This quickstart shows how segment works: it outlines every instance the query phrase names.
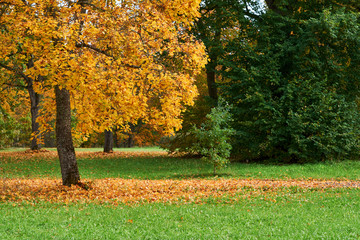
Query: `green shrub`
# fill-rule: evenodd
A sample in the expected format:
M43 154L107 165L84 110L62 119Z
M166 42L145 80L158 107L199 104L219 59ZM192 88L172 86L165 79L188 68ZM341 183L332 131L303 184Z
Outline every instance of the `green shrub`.
M220 99L217 107L212 108L210 113L206 115L206 120L199 128L194 125L192 131L195 141L194 145L191 147L192 151L197 152L202 155L204 160L210 162L214 167L214 174L216 174L216 170L225 166L229 161L230 154L232 146L229 142L230 138L234 131L230 126L231 120L230 106L221 99Z
M206 121L206 114L210 113L211 107L213 104L211 99L206 97L200 96L195 102L194 106L188 107L186 111L182 114L183 120L182 129L176 132L175 136L167 137L163 138L161 142L161 147L165 149L171 153L180 153L184 154L195 155L199 152L195 152L193 146L197 141L192 130L194 125L199 126Z

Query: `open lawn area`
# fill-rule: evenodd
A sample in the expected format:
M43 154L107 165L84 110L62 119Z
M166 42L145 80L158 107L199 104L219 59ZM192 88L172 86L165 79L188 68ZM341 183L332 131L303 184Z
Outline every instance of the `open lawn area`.
M93 149L89 152L83 150L76 152L83 186L61 187L60 167L55 151L33 153L22 150L2 151L0 155L0 239L360 239L360 180L360 161L326 162L297 165L281 165L234 163L219 171L217 176L212 175L212 165L197 159L173 157L156 148L125 151L119 150L112 154L100 153L101 149Z

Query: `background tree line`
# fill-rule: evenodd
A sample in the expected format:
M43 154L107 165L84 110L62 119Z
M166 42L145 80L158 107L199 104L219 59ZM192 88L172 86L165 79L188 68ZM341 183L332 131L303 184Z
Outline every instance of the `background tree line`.
M282 162L298 162L329 159L339 159L356 155L359 151L359 58L360 47L359 38L359 2L355 0L268 0L264 2L252 0L205 0L200 3L200 17L195 21L195 25L187 32L203 42L208 56L208 62L205 69L197 78L197 84L200 94L193 107L189 107L182 115L183 121L183 129L177 132L170 142L164 144L171 151L194 152L193 146L197 140L190 131L194 125L199 126L206 120L206 116L217 103L219 96L231 105L232 122L231 127L236 131L231 139L232 155L241 160L254 161L268 159L275 159ZM6 54L0 63L2 84L0 120L1 146L24 144L31 131L33 136L30 148L38 150L41 137L36 119L41 112L40 102L53 97L47 93L40 95L39 86L46 81L44 69L35 75L25 75L24 70L36 68L40 58L26 48L24 43L20 42L13 46L11 54ZM111 150L111 132L115 132L115 146L119 139L125 139L124 145L131 145L135 143L157 143L167 133L152 125L144 114L135 118L129 119L129 126L124 130L107 118L105 134L102 127L98 133L87 134L86 138L77 138L74 143L79 146L91 146L108 142ZM172 72L180 71L187 72L183 64L167 51L159 52L154 51L153 55L160 64ZM73 129L83 123L79 107L71 113ZM77 49L90 48L99 55L110 54L102 50L85 44L75 43ZM10 1L1 4L2 18L5 17L10 5L19 3ZM116 100L114 93L104 90L102 97ZM108 103L100 108L108 108L109 116L117 117ZM2 21L1 27L3 34L9 31L6 21ZM30 106L30 115L24 107L19 108L19 102ZM81 2L79 6L91 8L87 1ZM159 105L159 99L154 98L150 101L155 106ZM28 34L27 39L36 38L37 35ZM144 79L152 81L148 71ZM54 119L42 123L54 125ZM110 77L104 73L103 78ZM94 12L100 9L92 8ZM17 55L27 56L17 58ZM133 88L140 89L140 85ZM81 75L85 79L89 77Z
M203 41L206 47L210 60L206 67L208 94L200 98L184 115L184 127L167 147L170 151L195 152L193 147L198 140L192 135L191 126L198 123L206 113L206 106L214 106L219 96L233 106L231 111L233 119L232 126L236 131L232 139L232 155L238 159L249 161L268 160L282 162L293 162L316 161L357 156L359 152L359 105L360 37L359 18L360 2L351 0L335 1L268 0L263 5L258 1L236 1L232 0L214 1L202 1L201 8L202 17L196 22L193 34Z

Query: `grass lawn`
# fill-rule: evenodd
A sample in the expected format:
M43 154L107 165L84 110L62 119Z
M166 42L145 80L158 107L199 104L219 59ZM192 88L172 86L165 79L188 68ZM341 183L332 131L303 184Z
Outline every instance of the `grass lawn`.
M176 203L172 204L150 203L127 205L123 204L117 205L90 203L53 203L38 201L23 203L4 201L0 203L0 239L360 239L360 190L348 188L298 191L296 187L276 191L271 195L255 195L236 202L229 203L206 199L202 204L188 203ZM306 179L310 178L321 179L360 179L360 161L327 162L297 165L276 165L233 163L219 172L218 176L212 176L212 166L198 159L174 158L165 156L121 157L77 157L82 179L120 178L153 179L215 179L219 178L252 179ZM54 158L32 156L23 159L19 157L6 157L0 155L0 178L61 178L58 160ZM0 180L0 194L3 186ZM149 151L159 151L154 149Z
M260 197L253 198L233 204L217 204L213 203L176 205L164 204L148 204L131 206L121 205L117 206L89 204L72 204L68 205L41 203L37 205L4 203L0 204L0 239L360 239L360 216L360 190L329 190L324 192L281 194L276 198L276 202L268 201Z
M213 169L211 165L202 161L201 159L178 158L163 156L155 156L131 157L127 158L116 156L111 158L111 154L105 157L78 157L78 164L80 173L82 178L90 179L107 178L164 179L214 178L235 178L274 179L286 179L290 178L303 179L313 178L318 179L348 179L355 180L360 179L360 160L350 160L339 162L326 162L288 165L276 165L252 163L231 163L228 167L221 170L217 176L212 175ZM58 160L54 158L40 157L33 156L24 160L18 157L5 157L0 155L0 177L15 178L40 178L44 177L51 178L60 178L60 168ZM159 148L145 148L140 151L157 152ZM127 151L137 151L135 148ZM100 149L91 149L95 151Z

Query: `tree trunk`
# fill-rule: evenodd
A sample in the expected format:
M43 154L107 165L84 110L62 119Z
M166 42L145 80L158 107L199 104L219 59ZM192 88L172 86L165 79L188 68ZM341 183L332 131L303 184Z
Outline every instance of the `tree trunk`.
M207 79L208 91L209 95L212 99L217 100L218 98L217 88L216 83L216 76L214 71L210 69L207 69Z
M125 147L130 148L134 147L134 134L130 133L127 141L127 146Z
M29 94L31 105L31 111L32 131L32 135L31 142L30 146L31 150L38 150L41 148L40 143L41 135L40 137L39 130L39 124L37 121L39 114L40 95L39 94L35 92L33 87L34 81L38 81L39 82L43 81L43 77L41 76L36 77L38 78L33 79L29 77L25 77L25 80L27 84L27 89ZM28 60L27 64L27 68L30 69L34 67L34 61L32 57Z
M73 184L78 184L80 180L80 175L78 169L72 138L71 131L71 117L70 96L69 91L64 88L62 90L57 86L55 87L56 105L56 135L57 149L59 157L62 177L63 185L70 186Z
M39 141L41 137L39 133L39 123L36 121L39 115L39 111L40 95L33 90L32 84L27 87L30 98L31 106L31 111L32 133L33 135L31 140L31 144L30 146L31 150L39 150L41 147Z
M104 152L107 153L112 153L113 151L113 146L114 142L113 133L111 130L105 130L105 135L104 148Z
M113 136L114 146L115 148L119 148L120 146L119 145L118 136L117 138L117 133L116 128L113 132Z

